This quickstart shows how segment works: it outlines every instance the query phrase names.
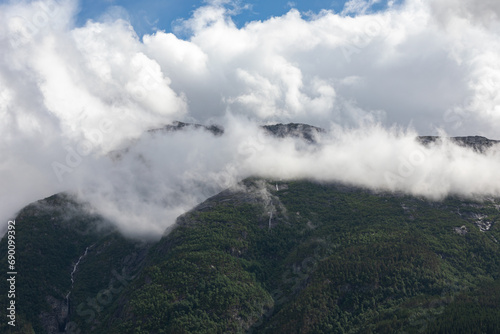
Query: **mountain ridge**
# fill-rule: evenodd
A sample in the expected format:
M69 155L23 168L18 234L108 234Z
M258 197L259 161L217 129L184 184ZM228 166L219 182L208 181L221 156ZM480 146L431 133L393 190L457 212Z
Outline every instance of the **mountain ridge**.
M303 123L274 123L276 124L261 125L260 128L268 134L277 138L296 138L301 139L311 144L317 143L315 136L327 134L329 131L323 128ZM496 140L477 135L471 136L457 136L445 137L437 136L419 135L415 137L419 143L425 146L436 143L445 138L461 146L471 148L481 153L494 145L500 143L500 140ZM171 124L160 128L149 129L148 133L172 132L179 131L183 131L191 129L203 129L210 132L216 136L223 136L225 131L222 126L213 124L208 126L196 123L188 123L175 121Z
M488 306L500 303L500 198L471 199L449 196L441 201L335 183L322 183L305 180L278 180L247 178L237 187L216 194L179 217L158 242L143 242L123 237L111 223L69 194L58 194L28 205L17 214L18 267L24 271L18 282L18 329L13 329L2 323L0 330L7 333L206 333L221 332L280 333L405 332L413 333L456 332L459 325L466 329L463 333L500 328L500 312ZM327 131L317 127L295 123L262 126L265 133L280 138L296 138L312 145ZM482 136L450 138L454 142L482 153L499 143ZM151 133L159 134L196 129L210 131L215 137L225 134L206 126L179 122ZM439 142L439 137L421 136L416 138L424 146ZM442 305L442 313L432 313L433 304ZM470 308L473 300L482 300L477 309ZM3 236L0 246L7 250L7 240ZM0 295L0 304L6 304L6 295ZM7 291L6 282L1 281L0 289ZM5 250L1 260L6 266ZM468 315L461 319L456 314Z

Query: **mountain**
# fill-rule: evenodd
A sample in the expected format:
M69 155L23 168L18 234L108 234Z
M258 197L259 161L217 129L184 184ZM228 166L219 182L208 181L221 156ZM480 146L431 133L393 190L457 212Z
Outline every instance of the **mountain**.
M91 315L98 321L98 315L107 310L108 300L112 294L116 295L141 267L145 259L150 244L124 238L111 224L101 217L92 213L92 209L65 194L58 194L29 205L20 211L15 220L15 252L17 273L15 301L16 305L17 323L14 331L5 321L0 324L0 333L69 333L65 328L71 328L72 321L79 321L83 315ZM0 243L4 273L12 270L7 269L7 240L5 236ZM89 332L94 323L87 323L80 321L82 333ZM0 294L0 305L8 305L7 294ZM1 291L9 291L6 280L0 280Z
M347 185L299 180L282 181L249 178L233 189L228 189L208 199L177 219L176 224L158 241L131 240L121 235L111 223L69 194L58 194L29 205L16 216L16 327L9 326L5 320L0 325L1 333L363 333L496 333L500 327L500 199L449 197L441 201L385 192L377 192ZM322 129L296 124L263 127L270 133L280 137L297 136L312 144ZM479 137L464 137L463 144L483 151L490 144ZM2 270L7 273L8 237L4 237L0 242ZM0 291L9 291L9 281L0 280ZM8 305L9 299L6 293L1 293L0 305ZM439 139L420 137L426 146Z
M329 132L323 128L301 123L290 123L286 124L278 123L277 124L265 125L261 126L265 133L276 138L296 138L301 139L310 144L316 144L319 136L325 135ZM150 129L147 133L165 133L188 130L195 129L202 129L211 133L215 136L222 136L224 133L224 129L222 126L213 124L209 126L198 124L175 121L171 124L165 126L161 128ZM493 146L500 143L500 140L494 140L479 136L458 136L446 138L452 142L460 146L471 148L478 152L483 153ZM439 136L417 136L416 140L424 146L441 142L443 138Z
M450 137L449 139L454 143L461 146L471 148L478 152L482 153L491 147L499 143L500 141L496 140L492 140L481 136L467 136L463 137ZM430 144L439 142L443 138L436 136L419 136L417 138L419 142L426 146Z
M309 143L316 143L316 136L326 133L324 129L306 124L296 123L283 124L279 123L279 124L270 125L266 125L262 126L266 133L270 135L274 136L278 138L284 138L289 137L302 139Z
M211 133L216 136L220 136L224 134L224 129L222 126L216 125L205 126L205 125L191 123L187 123L176 121L172 123L161 128L157 128L148 130L148 133L174 132L176 131L194 129L202 129Z
M68 196L58 195L29 206L16 218L20 275L18 281L19 323L40 333L80 332L85 333L241 333L246 331L261 333L426 332L493 332L500 327L500 315L497 306L500 301L500 230L498 226L500 202L496 199L470 200L451 197L441 202L431 202L421 198L368 191L336 184L321 184L305 181L275 182L249 178L238 191L227 190L209 199L178 219L175 228L152 246L127 240L108 227L97 233L96 224L106 224ZM74 279L72 288L71 275L77 262ZM7 249L4 237L1 249ZM69 291L69 303L64 302ZM4 322L2 332L8 332Z
M293 138L302 140L308 144L313 145L318 143L318 139L322 136L328 135L328 131L323 128L301 123L290 123L286 124L278 123L277 124L263 125L261 127L265 134L278 138ZM223 136L225 131L222 126L214 124L208 126L200 124L175 121L172 123L159 128L154 128L147 131L144 135L168 135L180 131L201 130L206 131L217 137ZM493 140L479 136L469 136L467 137L453 137L447 138L452 142L460 146L471 148L478 152L483 153L496 144L500 143L498 140ZM131 147L137 143L137 139L130 142L126 147L113 151L109 153L110 158L114 160L119 160L130 151ZM427 146L440 143L443 138L438 136L417 136L416 140L423 145Z

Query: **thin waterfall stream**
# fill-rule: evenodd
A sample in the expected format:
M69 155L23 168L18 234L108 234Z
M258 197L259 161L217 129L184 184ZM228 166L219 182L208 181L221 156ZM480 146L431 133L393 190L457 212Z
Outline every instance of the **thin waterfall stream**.
M86 248L84 254L80 256L78 260L73 267L73 269L71 273L71 288L67 295L66 296L66 303L68 303L70 294L73 288L74 282L74 275L81 261L88 253L89 248L93 246L89 246L87 247Z

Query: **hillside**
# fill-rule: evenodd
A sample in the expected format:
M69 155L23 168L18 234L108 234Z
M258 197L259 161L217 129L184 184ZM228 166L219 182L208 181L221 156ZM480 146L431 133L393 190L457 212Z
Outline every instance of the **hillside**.
M0 333L69 333L77 321L82 333L90 332L90 328L99 321L99 316L106 311L113 297L117 295L139 269L145 258L149 244L126 239L101 217L93 213L91 209L65 194L58 194L29 205L22 210L16 218L16 266L18 274L16 281L16 308L17 324L15 330L5 322L0 323ZM5 236L0 243L0 247L3 251L1 260L3 272L7 272L7 241ZM1 305L8 305L7 294L1 293L0 300ZM7 282L2 279L0 286L1 291L8 291ZM92 316L92 321L86 322L80 320Z
M388 333L393 332L492 333L500 326L497 306L500 300L499 201L494 199L472 200L450 197L440 203L398 194L375 193L352 187L303 181L283 182L250 179L238 190L222 192L180 217L174 229L149 249L146 257L136 261L130 269L123 264L146 252L147 246L127 241L114 232L82 234L73 233L93 221L86 211L75 212L78 219L63 220L50 210L36 210L40 204L30 205L17 217L20 250L25 262L18 261L24 275L19 276L19 313L27 329L31 326L39 333L58 333L45 319L58 313L49 295L64 305L64 297L71 288L70 272L87 247L91 246L75 272L75 282L70 299L68 315L59 325L58 331L89 333L244 333ZM121 285L116 284L112 269L137 274ZM71 200L60 195L44 201L58 208L65 208ZM88 298L107 302L90 307Z

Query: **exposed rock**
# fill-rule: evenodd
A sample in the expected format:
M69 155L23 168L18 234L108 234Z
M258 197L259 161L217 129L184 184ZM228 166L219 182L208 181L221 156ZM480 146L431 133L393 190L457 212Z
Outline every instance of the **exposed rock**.
M476 225L482 233L490 230L493 224L493 220L492 222L487 215L471 212L465 212L465 215L468 219L470 221Z
M46 296L46 300L51 308L51 312L41 312L40 317L41 324L48 334L55 334L64 333L64 329L67 321L68 315L68 305L64 299L57 299L51 296Z
M178 217L174 226L189 226L200 223L193 218L192 212L205 212L222 203L232 206L237 206L245 203L262 205L263 209L262 218L262 228L266 228L273 227L277 224L284 221L288 221L288 217L284 205L280 202L279 198L272 193L275 189L275 184L262 181L248 180L243 182L237 187L225 190L207 200L186 213Z
M481 232L485 232L490 230L493 223L493 222L486 220L484 220L480 219L475 222L476 226L480 229Z
M454 227L454 231L458 234L463 235L467 234L469 232L466 226L464 225L460 226L462 227Z

